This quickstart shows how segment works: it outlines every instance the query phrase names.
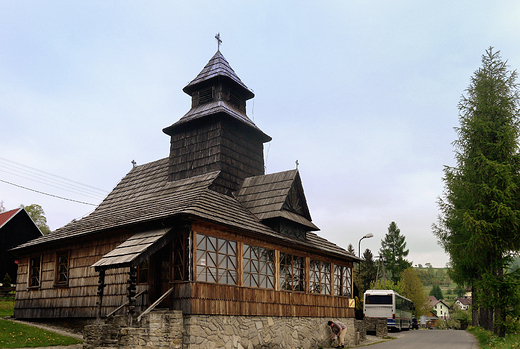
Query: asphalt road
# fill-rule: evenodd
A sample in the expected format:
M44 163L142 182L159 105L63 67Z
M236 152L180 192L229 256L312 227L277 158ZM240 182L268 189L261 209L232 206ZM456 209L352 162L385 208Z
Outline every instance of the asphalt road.
M373 345L368 348L373 349L414 349L418 348L423 349L438 349L442 348L457 349L478 349L478 342L474 336L466 331L456 330L411 330L394 333L389 333L389 336L395 337L397 339Z

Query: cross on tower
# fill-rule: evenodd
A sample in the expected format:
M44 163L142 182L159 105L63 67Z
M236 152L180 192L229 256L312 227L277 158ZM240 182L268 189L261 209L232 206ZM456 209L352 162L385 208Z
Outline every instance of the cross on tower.
M220 34L219 32L216 36L215 34L215 39L217 40L218 46L218 51L220 51L220 46L222 42L222 40L220 38Z

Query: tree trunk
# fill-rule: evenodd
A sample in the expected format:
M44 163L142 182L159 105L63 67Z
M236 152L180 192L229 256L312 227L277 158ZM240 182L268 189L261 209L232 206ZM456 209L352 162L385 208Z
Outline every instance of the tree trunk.
M478 292L475 286L473 285L471 286L472 296L472 326L479 326L479 315L478 296Z
M491 308L487 307L481 307L480 310L480 316L479 320L480 326L486 330L491 331L493 331L493 317L492 315L493 311Z
M495 308L495 334L500 337L505 338L505 330L506 312L503 305L502 306L503 302L499 302ZM497 269L496 275L499 280L499 284L503 283L503 270L501 267ZM496 291L496 299L498 300L503 299L500 297L506 297L508 296L500 293L501 287L498 288L500 289Z

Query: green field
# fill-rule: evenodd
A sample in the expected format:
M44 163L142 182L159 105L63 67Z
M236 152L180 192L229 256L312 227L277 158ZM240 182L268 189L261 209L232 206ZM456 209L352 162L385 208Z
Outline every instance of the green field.
M43 347L61 345L68 345L82 343L82 341L77 339L61 335L34 327L18 323L4 319L0 319L0 348L14 348L37 347ZM0 318L12 316L14 313L14 298L10 297L11 298L0 298Z
M5 297L0 298L0 318L9 316L13 316L14 312L14 298L10 297Z

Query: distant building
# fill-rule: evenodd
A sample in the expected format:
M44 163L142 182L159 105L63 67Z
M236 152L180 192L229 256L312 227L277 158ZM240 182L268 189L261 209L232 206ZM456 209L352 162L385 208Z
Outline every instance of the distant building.
M42 233L32 220L24 208L18 208L6 212L0 213L0 284L7 273L11 277L13 285L16 284L17 274L17 258L8 250L14 247L42 236Z
M444 300L437 300L435 296L429 296L429 302L430 308L436 312L438 318L443 319L445 320L450 319L449 308L449 307Z
M463 297L458 297L454 303L459 309L468 311L472 304L472 298L470 297L465 296Z

